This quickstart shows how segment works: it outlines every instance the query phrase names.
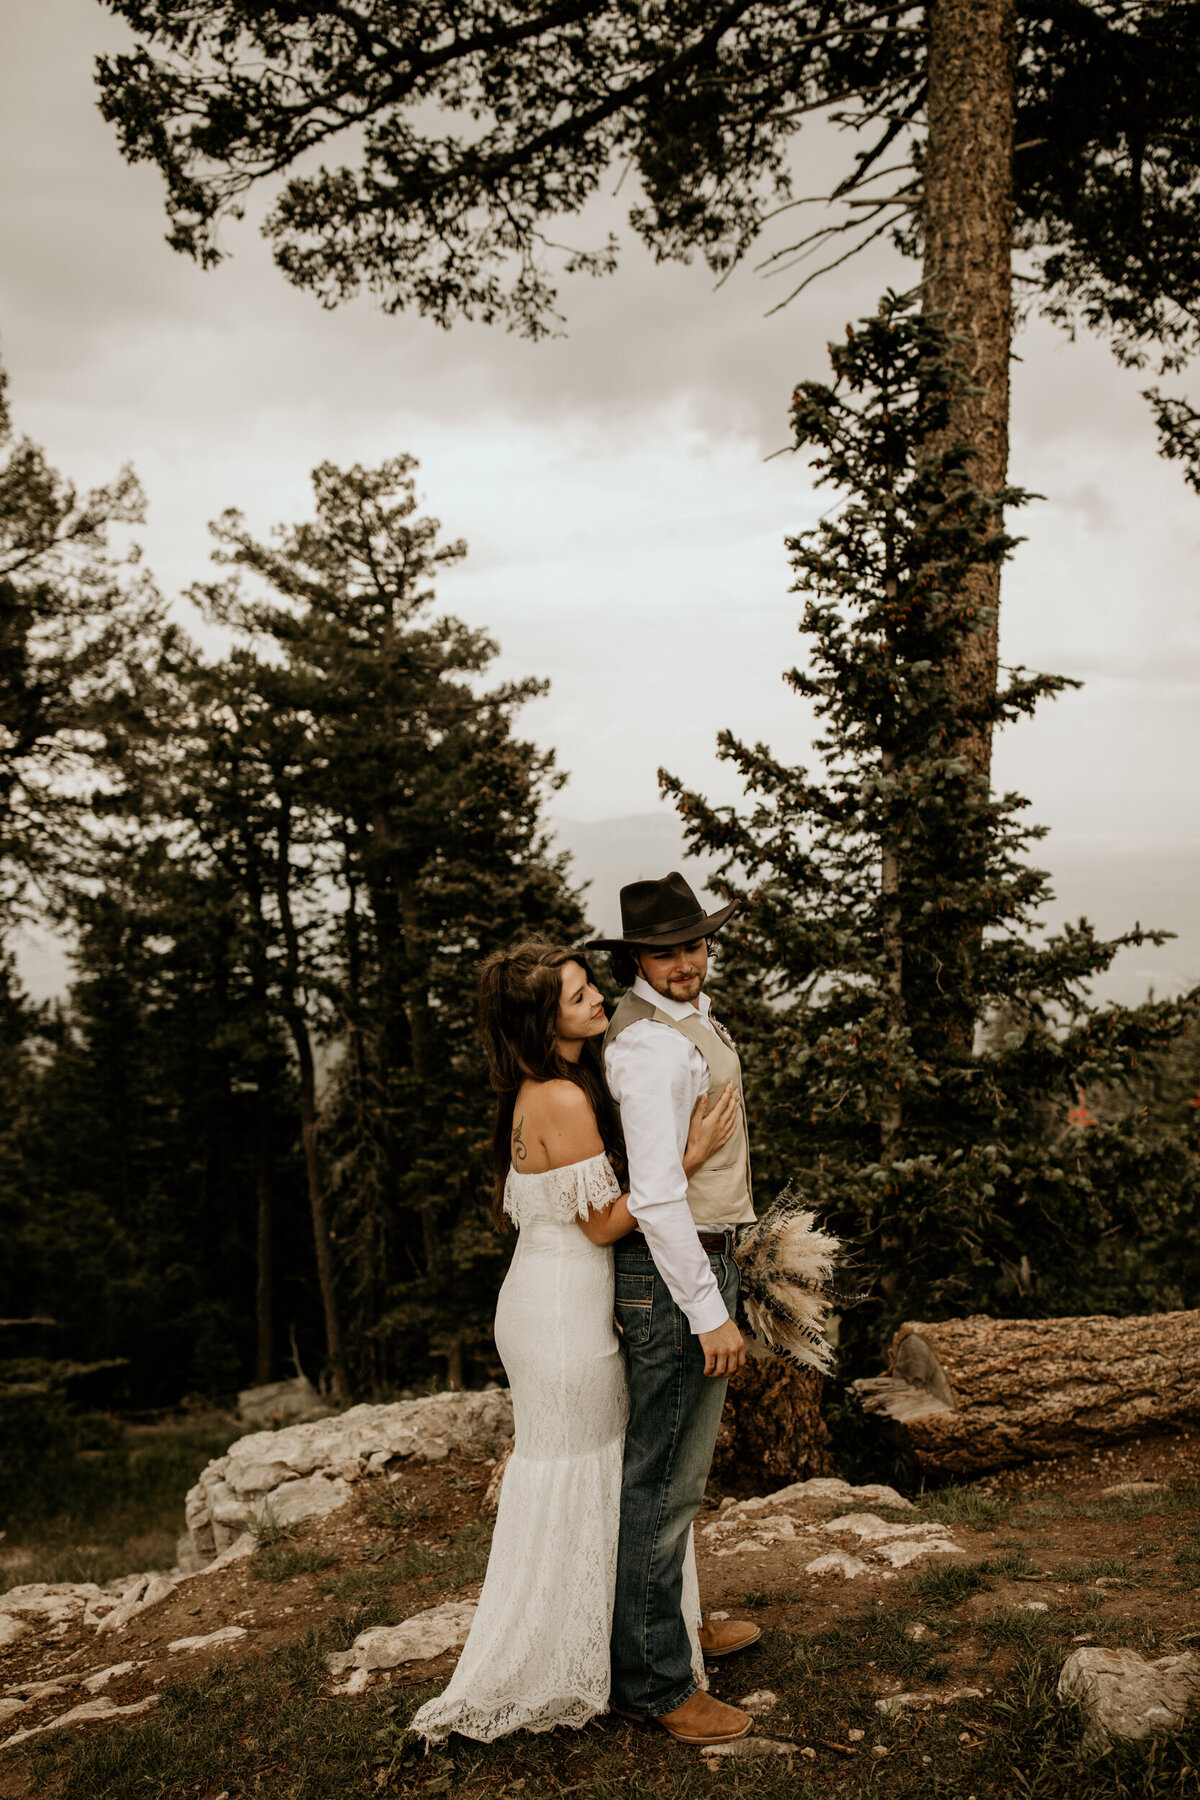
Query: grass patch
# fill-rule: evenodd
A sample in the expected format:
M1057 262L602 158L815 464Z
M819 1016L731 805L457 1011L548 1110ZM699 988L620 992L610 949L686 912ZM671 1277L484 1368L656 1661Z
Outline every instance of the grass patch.
M743 1595L741 1604L748 1608L757 1609L775 1605L801 1604L803 1598L800 1593L793 1589L783 1588L774 1590L752 1590Z
M367 1521L376 1528L393 1533L425 1523L434 1515L430 1504L415 1501L396 1484L381 1481L374 1484L367 1494L363 1510Z
M338 1601L357 1600L371 1594L389 1593L397 1585L408 1582L433 1583L440 1590L451 1590L482 1578L486 1568L492 1526L490 1521L475 1520L462 1527L447 1544L417 1543L379 1558L370 1556L370 1567L349 1570L330 1580L327 1591Z
M1033 1650L1045 1642L1049 1636L1062 1637L1064 1629L1064 1620L1051 1614L1017 1608L1000 1610L976 1622L976 1628L990 1645L1025 1651Z
M1127 1562L1111 1559L1093 1559L1076 1564L1063 1565L1055 1571L1056 1578L1073 1584L1090 1584L1101 1578L1130 1581L1134 1578Z
M946 1676L944 1635L931 1644L927 1637L915 1641L905 1636L905 1629L912 1621L908 1614L887 1611L874 1602L852 1620L803 1641L794 1653L793 1663L801 1672L802 1684L832 1675L842 1676L853 1669L868 1670L874 1668L910 1683L914 1681L936 1682Z
M915 1597L938 1607L954 1606L972 1593L992 1589L997 1577L1016 1577L1033 1573L1033 1566L1023 1551L1012 1551L975 1563L942 1565L921 1571L912 1578L908 1591Z
M972 1486L954 1486L924 1494L918 1499L917 1504L922 1512L948 1525L958 1524L969 1528L988 1529L1007 1521L1011 1508L1010 1502L985 1493Z
M285 1543L261 1547L253 1553L249 1565L252 1575L275 1585L301 1575L318 1572L330 1566L335 1558L314 1548L290 1545Z

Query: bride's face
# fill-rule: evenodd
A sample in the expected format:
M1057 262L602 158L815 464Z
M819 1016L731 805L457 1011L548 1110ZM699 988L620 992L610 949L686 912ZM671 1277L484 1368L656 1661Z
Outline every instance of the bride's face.
M560 1045L580 1044L583 1040L603 1033L607 1026L602 996L582 966L573 960L562 967L556 1035Z

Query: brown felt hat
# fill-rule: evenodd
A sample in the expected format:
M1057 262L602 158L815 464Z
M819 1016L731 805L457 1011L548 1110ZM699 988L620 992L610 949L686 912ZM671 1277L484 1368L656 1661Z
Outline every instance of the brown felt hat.
M633 947L666 948L715 934L733 915L741 903L736 901L708 915L680 873L672 872L662 879L637 881L620 889L622 937L618 939L598 939L587 944L588 950L609 950L626 946Z

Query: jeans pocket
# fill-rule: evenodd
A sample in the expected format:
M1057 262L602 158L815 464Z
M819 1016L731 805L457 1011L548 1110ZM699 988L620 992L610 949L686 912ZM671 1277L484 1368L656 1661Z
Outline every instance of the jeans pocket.
M615 1319L624 1341L630 1345L641 1345L648 1342L651 1334L654 1276L626 1273L617 1270L615 1274Z

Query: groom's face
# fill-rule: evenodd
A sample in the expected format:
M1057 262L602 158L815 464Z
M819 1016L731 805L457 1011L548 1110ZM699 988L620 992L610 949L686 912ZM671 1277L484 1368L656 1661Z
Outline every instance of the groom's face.
M656 992L677 1001L695 1003L699 997L708 968L708 948L706 939L700 938L688 943L664 949L643 948L636 953L635 961L643 977Z

